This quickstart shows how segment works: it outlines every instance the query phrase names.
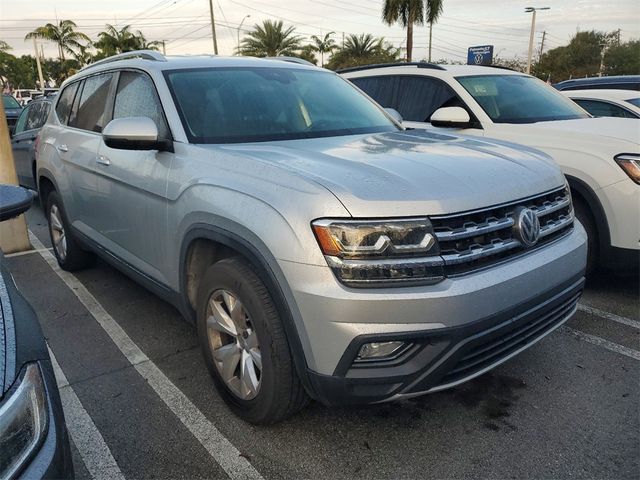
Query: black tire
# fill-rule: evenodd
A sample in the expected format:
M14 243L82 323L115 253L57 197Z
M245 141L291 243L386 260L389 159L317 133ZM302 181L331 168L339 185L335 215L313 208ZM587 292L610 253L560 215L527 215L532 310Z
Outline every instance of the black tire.
M219 261L208 268L200 284L197 300L197 324L199 337L206 364L223 399L238 416L253 424L274 424L294 414L307 404L308 397L297 375L282 322L268 290L248 263L237 256ZM218 371L213 358L213 352L207 328L207 310L209 302L213 295L220 290L227 290L240 300L250 319L258 339L262 361L262 369L260 377L260 386L255 397L248 400L242 399L229 388Z
M52 191L47 195L46 204L46 216L49 228L49 232L54 254L60 267L64 270L69 271L77 271L91 266L95 264L95 255L82 249L74 237L59 195L56 191ZM53 209L57 209L59 219L64 229L64 234L66 241L66 255L62 255L60 248L56 243L52 226L51 214Z
M575 214L577 219L584 227L588 237L588 247L586 272L587 276L594 272L598 268L599 250L599 234L592 213L586 205L581 199L574 198L573 203Z

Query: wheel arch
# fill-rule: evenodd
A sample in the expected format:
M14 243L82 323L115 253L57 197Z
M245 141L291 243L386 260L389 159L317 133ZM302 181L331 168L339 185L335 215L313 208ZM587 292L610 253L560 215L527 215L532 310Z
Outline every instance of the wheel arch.
M180 306L184 316L194 324L196 319L196 312L189 297L197 290L197 285L190 285L190 276L198 275L198 272L189 271L190 263L202 262L198 265L201 273L210 265L219 259L226 258L231 255L241 256L250 264L271 295L285 328L285 333L299 378L310 395L315 396L307 375L308 366L306 352L310 351L308 339L292 293L284 276L275 259L262 242L239 224L232 230L206 223L196 223L189 228L183 238L180 250L179 274ZM207 251L202 245L207 242L212 250Z
M581 200L589 210L592 216L598 231L598 241L601 253L607 252L611 244L609 227L605 211L601 203L596 194L587 183L581 179L568 175L566 177L572 192L572 196Z

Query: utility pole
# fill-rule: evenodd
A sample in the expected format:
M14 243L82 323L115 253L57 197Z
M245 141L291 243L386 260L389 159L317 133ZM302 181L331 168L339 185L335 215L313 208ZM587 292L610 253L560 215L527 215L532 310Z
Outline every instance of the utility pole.
M40 54L39 54L37 42L35 38L33 38L33 42L34 46L35 54L36 61L40 84L40 88L44 90L45 87L42 69L40 58Z
M244 22L247 18L250 18L250 15L246 15L242 20L237 28L237 55L241 54L240 53L240 31Z
M540 49L539 53L538 62L540 62L540 60L543 54L544 44L546 36L546 31L543 31L543 33L541 41Z
M530 35L528 55L527 68L526 73L530 75L533 50L534 35L535 31L536 13L539 10L549 10L551 7L526 7L525 10L526 13L532 13L532 19Z
M212 0L209 0L210 14L211 27L212 33L213 42L214 50L214 54L218 56L217 36L216 38L215 22L213 5Z
M161 41L162 47L162 49L163 55L167 56L166 55L166 41L164 40Z

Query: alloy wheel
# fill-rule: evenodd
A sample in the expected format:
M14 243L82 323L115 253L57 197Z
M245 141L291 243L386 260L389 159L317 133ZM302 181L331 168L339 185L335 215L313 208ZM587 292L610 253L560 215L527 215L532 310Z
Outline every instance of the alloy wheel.
M66 233L63 225L61 212L57 204L52 204L50 212L50 219L49 224L54 248L60 259L64 261L67 255L67 244Z
M247 311L238 297L229 291L221 289L213 292L208 301L206 317L207 332L214 363L222 379L230 390L239 398L243 400L250 400L256 397L260 389L262 373L261 353L257 335Z

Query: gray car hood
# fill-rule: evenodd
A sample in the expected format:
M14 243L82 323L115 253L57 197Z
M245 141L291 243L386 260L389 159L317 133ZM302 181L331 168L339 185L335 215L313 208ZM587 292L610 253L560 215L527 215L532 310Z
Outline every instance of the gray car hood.
M401 132L247 144L232 144L220 148L273 164L323 185L337 197L354 217L388 217L410 215L440 214L464 211L502 203L544 192L562 185L564 178L555 164L545 155L535 150L498 141L489 141L475 137L451 135L419 130Z

